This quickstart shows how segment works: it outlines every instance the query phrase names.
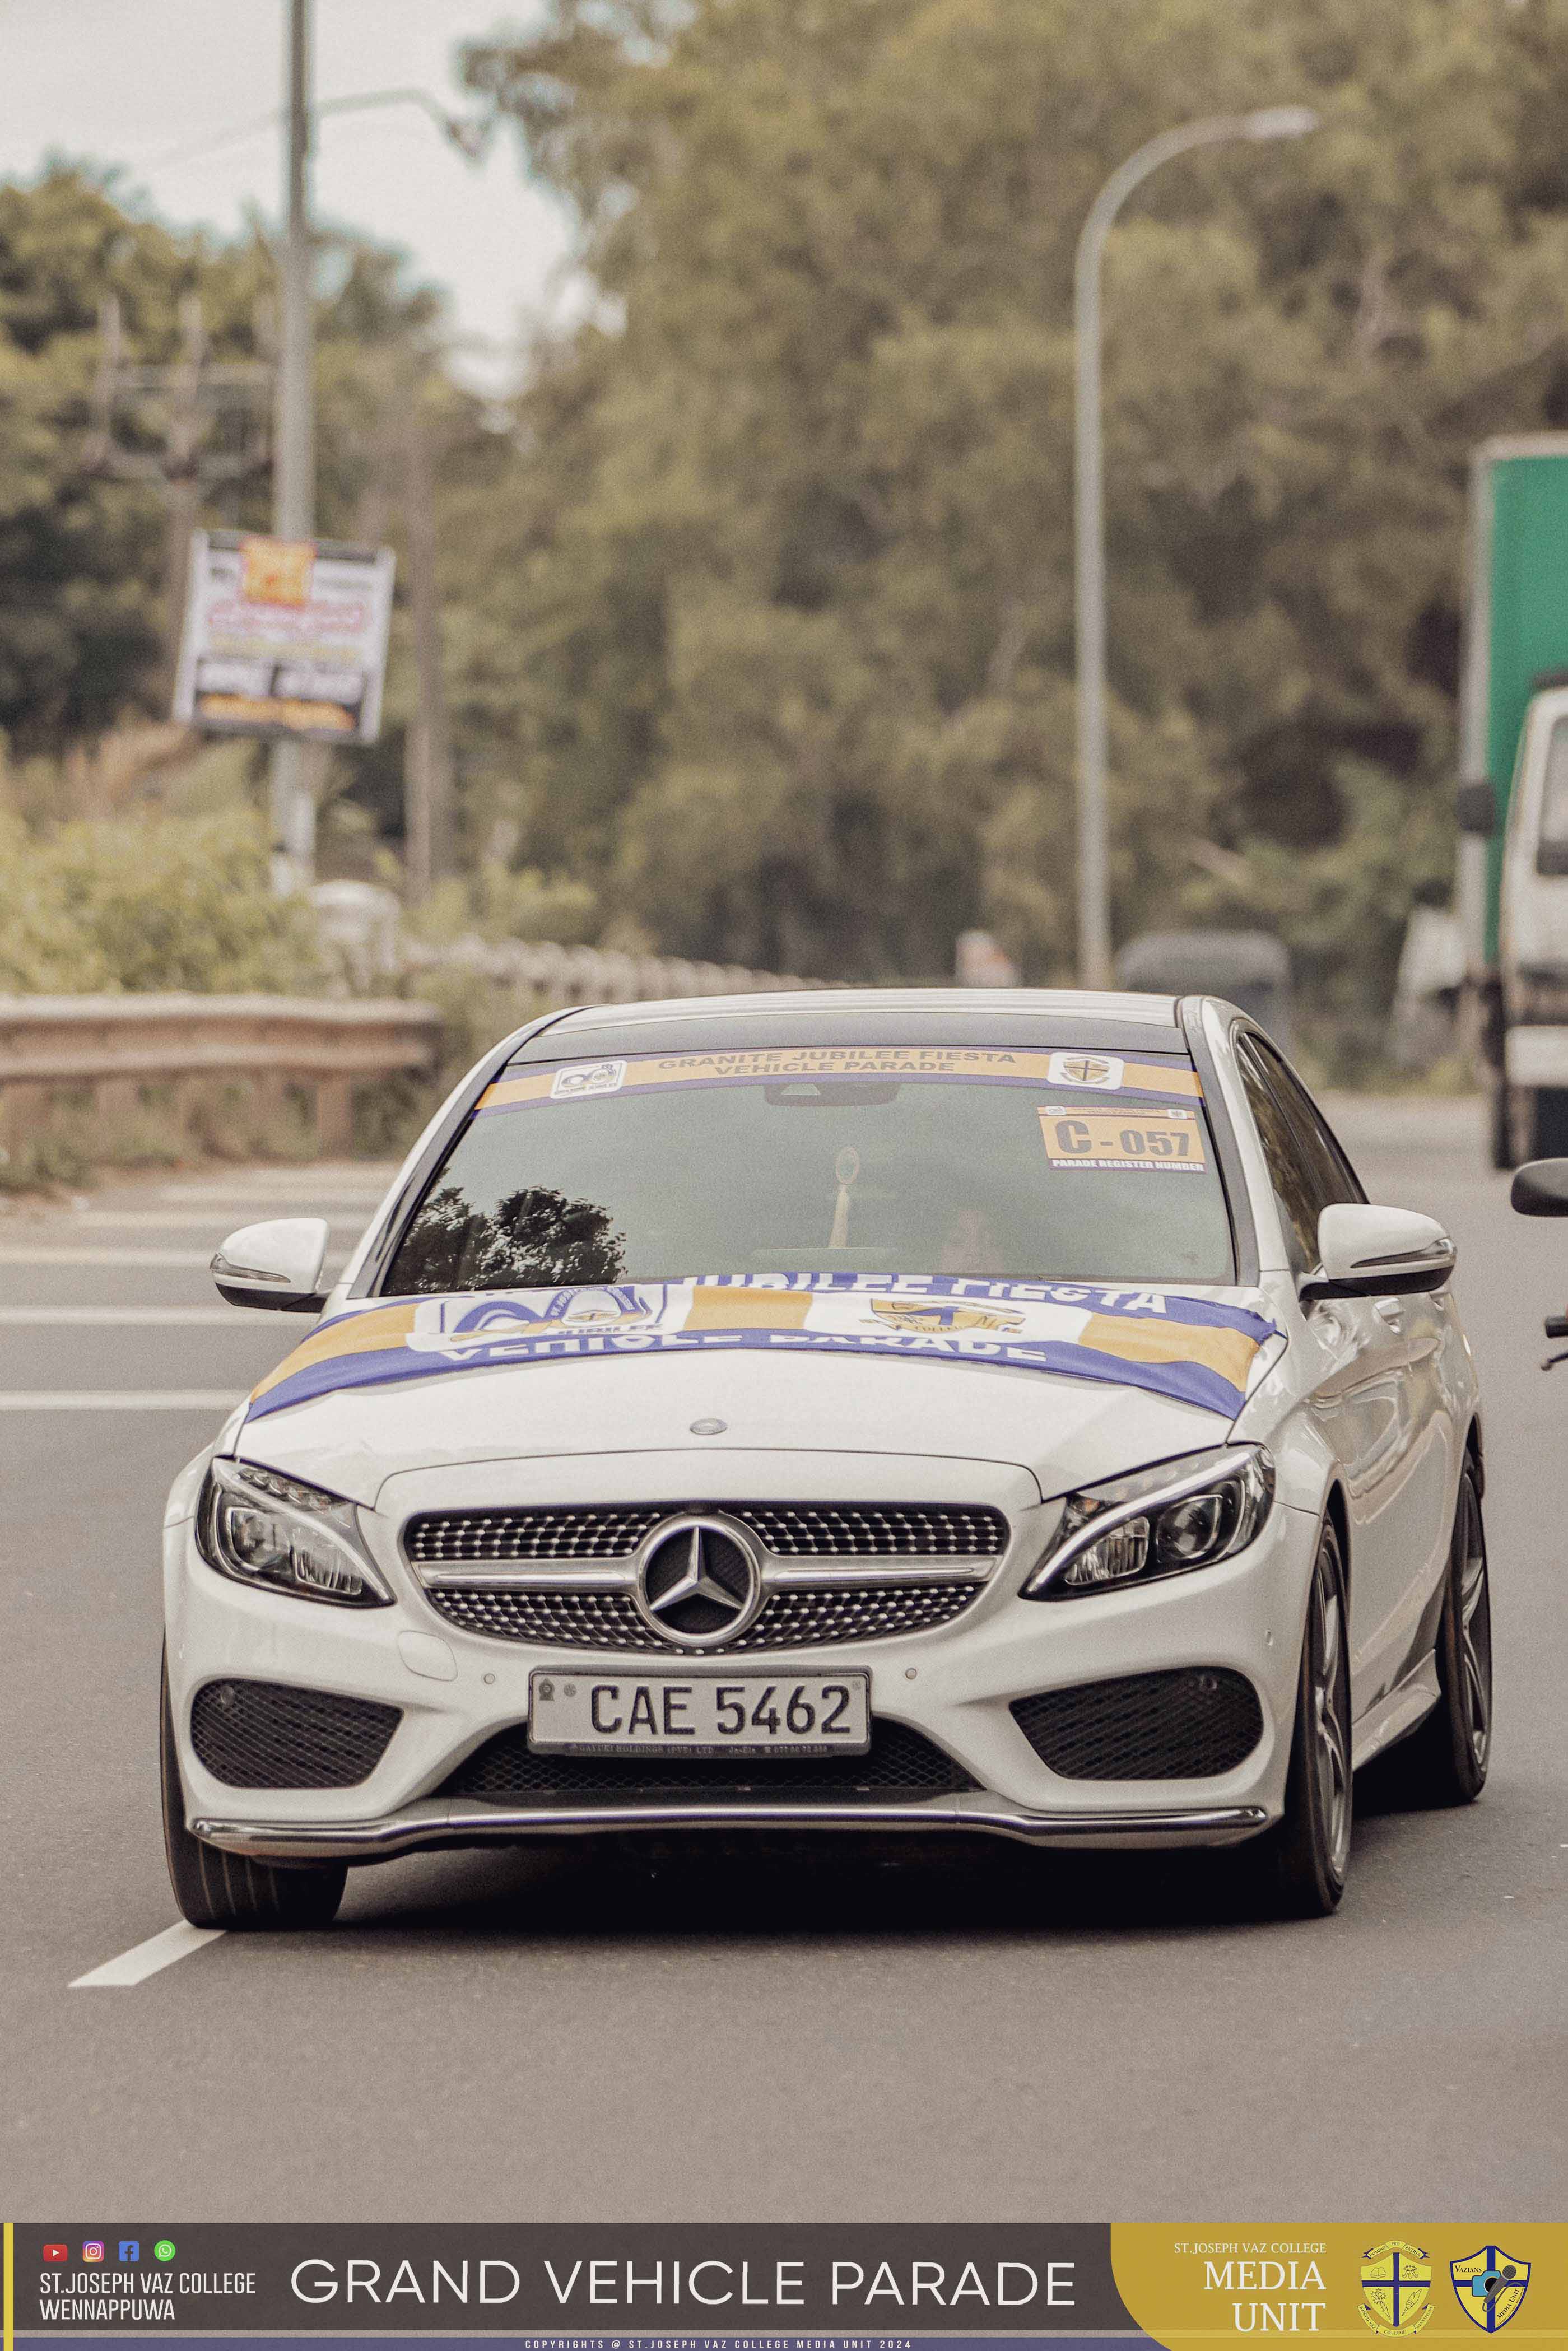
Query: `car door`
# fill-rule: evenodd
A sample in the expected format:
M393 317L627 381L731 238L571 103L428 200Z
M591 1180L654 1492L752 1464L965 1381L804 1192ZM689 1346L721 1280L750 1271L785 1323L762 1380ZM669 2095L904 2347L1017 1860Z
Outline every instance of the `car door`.
M1309 1377L1309 1408L1342 1473L1350 1520L1350 1631L1353 1711L1359 1716L1382 1695L1393 1674L1391 1615L1410 1573L1416 1537L1408 1523L1410 1456L1416 1431L1406 1387L1409 1364L1408 1332L1403 1319L1381 1311L1396 1301L1370 1300L1324 1301L1306 1310L1307 1336L1315 1357ZM1317 1221L1324 1206L1364 1197L1356 1178L1278 1054L1257 1031L1237 1036L1236 1058L1269 1170L1291 1270L1299 1283L1317 1264Z
M1358 1604L1368 1704L1375 1703L1409 1668L1431 1592L1447 1553L1458 1447L1461 1440L1441 1368L1446 1311L1437 1297L1420 1294L1355 1301L1361 1315L1382 1328L1368 1333L1368 1364L1375 1354L1381 1374L1367 1384L1364 1401L1388 1418L1389 1463L1376 1481L1382 1499L1366 1544L1364 1589L1353 1592L1353 1619ZM1327 1198L1355 1199L1364 1196L1347 1158L1305 1090L1267 1040L1254 1044L1269 1080L1290 1116L1317 1190ZM1381 1369L1394 1375L1385 1399Z

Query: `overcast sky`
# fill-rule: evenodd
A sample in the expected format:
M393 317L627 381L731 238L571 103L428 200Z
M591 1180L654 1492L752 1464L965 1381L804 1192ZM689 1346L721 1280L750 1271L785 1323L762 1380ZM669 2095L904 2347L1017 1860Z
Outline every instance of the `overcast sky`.
M281 164L278 127L258 120L281 102L285 0L0 0L0 177L30 179L51 153L127 166L125 186L169 223L235 228L252 202L277 217ZM571 300L564 277L569 226L550 199L525 182L512 139L497 138L482 166L468 164L418 107L409 105L328 119L321 124L315 174L318 214L407 249L412 271L447 288L471 376L488 384L504 381L520 328ZM317 98L413 85L462 110L452 67L457 43L535 15L534 0L314 0ZM243 133L204 154L185 153L233 131Z

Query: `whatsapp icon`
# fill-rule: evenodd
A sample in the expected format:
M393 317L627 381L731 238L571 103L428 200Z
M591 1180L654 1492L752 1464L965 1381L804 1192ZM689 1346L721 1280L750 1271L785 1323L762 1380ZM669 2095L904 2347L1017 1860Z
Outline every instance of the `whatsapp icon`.
M161 2262L172 2262L175 2257L176 2249L173 2241L165 2237L157 2241L153 2247L154 2258Z

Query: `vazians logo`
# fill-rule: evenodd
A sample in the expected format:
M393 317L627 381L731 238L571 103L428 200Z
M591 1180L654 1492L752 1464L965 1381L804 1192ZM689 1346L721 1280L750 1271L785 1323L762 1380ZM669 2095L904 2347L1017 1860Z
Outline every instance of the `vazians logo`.
M1531 2263L1510 2255L1497 2245L1488 2244L1468 2256L1450 2262L1449 2268L1454 2290L1463 2314L1480 2330L1493 2334L1507 2325L1523 2303L1531 2274Z
M637 1330L652 1321L654 1308L630 1286L560 1290L551 1294L541 1309L520 1298L489 1298L472 1304L444 1300L421 1304L404 1344L413 1353L439 1354L457 1363L507 1362L509 1349L545 1338L587 1334L612 1330Z

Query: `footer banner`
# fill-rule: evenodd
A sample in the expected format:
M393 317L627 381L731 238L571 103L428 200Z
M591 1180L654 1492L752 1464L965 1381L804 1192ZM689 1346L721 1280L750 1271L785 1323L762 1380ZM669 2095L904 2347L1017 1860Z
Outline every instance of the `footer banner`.
M1512 2343L1568 2345L1568 2225L1483 2216L1468 2222L1368 2221L1321 2225L977 2224L196 2224L103 2216L5 2224L5 2351L65 2335L109 2346L168 2335L236 2350L314 2335L418 2339L422 2347L492 2336L532 2351L900 2351L925 2336L953 2351L977 2351L996 2338L1061 2351L1119 2341L1196 2346L1268 2335L1315 2335L1342 2344L1419 2335L1450 2341L1508 2333Z

